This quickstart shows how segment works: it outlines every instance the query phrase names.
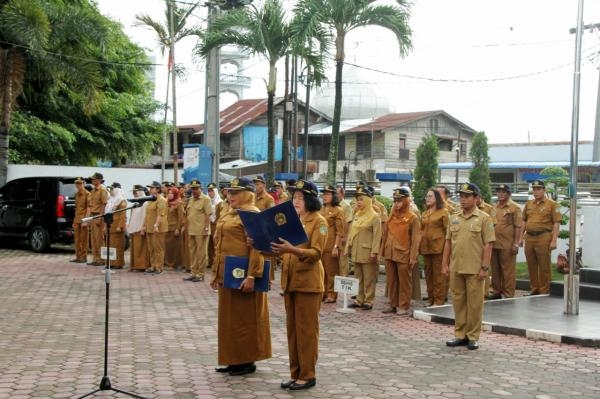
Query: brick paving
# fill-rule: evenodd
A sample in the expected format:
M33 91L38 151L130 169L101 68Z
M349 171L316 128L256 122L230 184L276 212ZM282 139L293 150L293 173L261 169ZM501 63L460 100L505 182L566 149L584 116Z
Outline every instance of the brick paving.
M182 272L169 271L155 277L120 269L114 273L111 288L109 375L114 387L150 398L329 398L392 398L396 397L437 399L448 398L600 398L600 353L598 349L540 341L488 332L482 333L478 352L445 347L445 340L452 337L452 327L394 315L384 315L383 284L379 284L375 309L349 315L335 312L336 305L324 305L321 312L321 338L316 387L307 391L289 392L279 388L279 383L288 377L284 303L276 285L269 295L274 358L258 363L257 373L241 377L224 376L213 371L216 364L216 293L205 283L182 282ZM70 252L59 249L42 255L19 249L0 248L0 399L51 398L74 398L97 388L103 371L104 305L105 284L100 268L69 263ZM126 397L111 391L103 391L95 397Z

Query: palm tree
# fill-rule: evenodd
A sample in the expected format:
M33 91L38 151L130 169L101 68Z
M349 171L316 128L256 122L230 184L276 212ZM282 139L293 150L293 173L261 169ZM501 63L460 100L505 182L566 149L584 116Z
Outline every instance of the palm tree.
M311 49L310 42L319 40L318 48L322 49L327 38L317 36L319 32L311 37L297 35L296 19L289 21L280 0L266 0L261 8L253 6L237 8L222 15L212 22L211 26L197 50L200 55L205 56L214 48L229 44L238 46L252 54L262 56L269 62L269 69L267 87L268 148L267 161L267 178L269 185L273 183L275 172L274 98L276 92L277 62L287 55L295 54L302 58L312 69L314 83L319 84L323 78L323 65L320 53Z
M89 4L85 6L74 4L25 0L0 0L0 186L6 182L8 165L10 128L11 115L17 104L17 99L27 81L42 83L53 81L57 92L64 93L72 103L80 107L84 116L88 117L98 110L102 101L102 90L103 78L99 64L87 60L83 57L78 57L80 48L89 42L103 43L108 30L99 20L89 17L95 12ZM70 52L68 57L62 57L56 54L68 46Z
M378 5L376 0L300 0L296 6L296 14L301 15L302 21L301 26L306 30L314 29L320 25L325 26L331 31L335 41L335 96L332 134L328 160L328 174L327 179L330 184L336 184L337 160L342 101L342 82L344 59L345 37L351 31L357 28L375 25L391 30L396 36L402 56L406 55L411 46L411 31L408 23L410 3L406 0L396 0L397 5Z
M154 30L157 36L157 41L162 56L168 49L168 73L171 78L172 91L173 137L173 154L174 182L177 183L178 177L178 155L176 99L176 77L177 71L175 65L175 44L187 37L200 35L197 27L188 27L188 19L199 4L190 4L184 7L178 7L176 3L172 0L165 0L166 6L166 16L164 24L151 18L148 14L142 14L136 15L136 26L144 26ZM163 160L163 174L164 170L165 149L166 143L163 142L162 156ZM168 100L168 93L165 105L165 119ZM169 90L167 86L167 94Z

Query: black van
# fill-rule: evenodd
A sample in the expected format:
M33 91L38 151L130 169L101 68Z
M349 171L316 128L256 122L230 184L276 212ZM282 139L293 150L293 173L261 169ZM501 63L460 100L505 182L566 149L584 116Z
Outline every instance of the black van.
M73 243L73 232L72 225L74 214L74 199L76 192L75 177L27 177L10 181L0 189L0 237L9 237L28 240L33 251L38 252L46 251L52 243Z

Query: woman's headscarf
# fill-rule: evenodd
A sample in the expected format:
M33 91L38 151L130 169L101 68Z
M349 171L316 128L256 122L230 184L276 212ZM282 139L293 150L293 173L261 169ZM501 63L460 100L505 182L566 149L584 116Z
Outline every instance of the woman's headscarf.
M373 208L372 198L368 196L363 196L364 206L362 210L358 210L358 206L354 217L348 239L348 243L352 243L353 239L359 232L367 227L372 225L373 221L378 215Z
M105 212L111 212L117 209L118 209L120 203L126 199L123 192L121 188L115 187L111 187L110 190L110 195L106 205Z

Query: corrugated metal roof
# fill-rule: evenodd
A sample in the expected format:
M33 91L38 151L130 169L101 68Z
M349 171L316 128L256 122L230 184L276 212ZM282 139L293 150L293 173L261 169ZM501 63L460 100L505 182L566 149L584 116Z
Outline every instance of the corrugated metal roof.
M330 135L332 132L332 122L325 122L323 123L316 124L309 127L309 135ZM371 117L370 119L354 119L342 120L340 123L340 132L344 132L357 126L359 126L367 123L373 121Z
M438 110L434 111L411 112L407 113L393 113L382 116L369 123L355 127L351 129L343 131L343 133L377 131L389 128L400 127L406 124L419 120L439 115L442 115L452 120L467 130L474 132L474 130L442 110Z

